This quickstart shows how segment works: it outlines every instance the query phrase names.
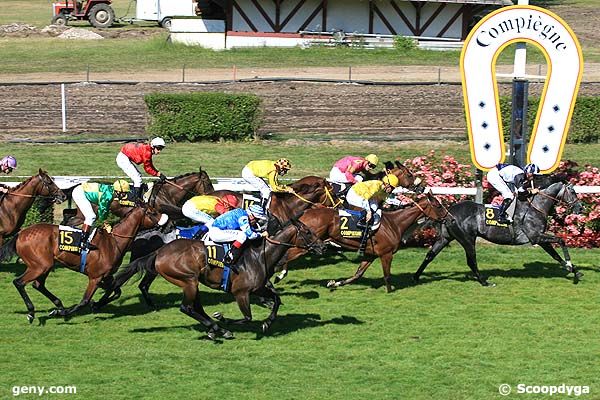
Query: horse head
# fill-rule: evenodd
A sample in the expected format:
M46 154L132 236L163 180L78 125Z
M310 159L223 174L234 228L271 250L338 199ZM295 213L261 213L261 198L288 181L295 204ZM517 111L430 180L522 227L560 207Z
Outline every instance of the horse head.
M427 217L435 221L440 221L448 218L450 214L447 208L433 195L431 191L428 191L425 196L415 203Z
M573 184L569 183L567 184L563 184L563 188L559 192L557 195L558 199L566 204L571 209L574 214L580 214L583 209L580 199L578 197Z
M290 220L291 224L295 226L297 230L297 236L299 236L303 243L303 245L297 246L305 248L309 251L314 253L318 255L323 255L327 249L327 245L306 225L296 218Z
M57 204L61 203L66 200L67 196L65 194L55 183L45 170L39 169L37 177L38 177L41 183L41 187L42 188L38 187L37 192L38 195L51 197L53 201Z
M415 177L412 173L407 167L397 160L395 162L396 168L389 170L399 179L399 183L401 186L419 194L423 193L425 188L422 184L423 182L421 178Z
M207 172L200 166L198 173L198 177L199 179L194 188L195 192L198 194L204 194L213 192L214 188L210 178Z

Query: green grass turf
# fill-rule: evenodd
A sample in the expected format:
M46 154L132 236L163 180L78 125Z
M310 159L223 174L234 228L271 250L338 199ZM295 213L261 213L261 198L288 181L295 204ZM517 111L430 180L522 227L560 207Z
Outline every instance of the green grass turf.
M0 355L0 387L2 399L12 397L11 388L16 385L77 385L77 397L88 399L172 399L225 398L248 399L497 399L499 384L558 385L590 385L592 395L585 398L598 398L597 360L600 355L598 286L598 250L572 250L572 258L585 274L582 282L576 286L540 248L479 245L479 268L498 286L486 289L464 275L468 272L461 247L455 244L438 255L416 287L409 279L425 255L426 249L405 249L396 254L392 269L395 292L386 294L382 284L380 263L376 261L359 283L331 292L325 288L326 279L350 276L357 266L354 253L295 261L287 279L277 286L284 303L269 335L259 335L260 320L268 316L268 311L253 304L255 322L245 327L233 327L235 339L215 344L203 339L204 333L193 320L178 311L181 295L178 288L159 278L151 289L161 311L151 312L140 303L136 284L125 286L123 297L97 314L84 313L68 321L43 318L52 305L28 286L31 297L44 323L27 324L24 304L11 282L25 268L19 264L3 264L0 273ZM80 301L87 279L74 272L59 268L48 279L48 287L68 305ZM230 295L202 288L202 301L209 313L220 311L232 318L241 315ZM57 400L76 397L53 395ZM537 399L551 397L528 395Z

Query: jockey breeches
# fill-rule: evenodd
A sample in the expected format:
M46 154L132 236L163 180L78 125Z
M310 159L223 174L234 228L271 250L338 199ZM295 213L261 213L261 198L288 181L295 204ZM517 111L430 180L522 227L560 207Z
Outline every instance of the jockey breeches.
M212 241L220 243L227 242L231 242L236 241L240 243L244 243L247 238L246 234L242 231L238 230L222 230L218 228L211 226L209 229L209 237Z
M348 179L346 175L346 174L336 167L333 167L330 172L329 176L329 180L333 182L340 183L351 183ZM362 176L358 175L354 175L355 180L359 182L363 180Z
M509 187L499 174L498 168L493 168L487 172L487 179L490 184L501 193L502 197L506 199L513 199L514 197L513 191L511 191Z
M242 178L258 191L260 191L262 199L268 199L271 193L271 189L265 181L261 178L255 176L249 168L244 167L242 171Z
M214 218L210 215L202 211L197 209L191 202L186 202L182 207L182 211L183 215L187 217L193 221L204 224L208 227L214 222Z
M89 225L93 225L97 217L93 209L91 202L86 198L84 190L82 185L78 185L73 189L72 194L72 198L75 203L84 216L84 224Z
M133 182L135 188L140 188L142 181L142 177L139 171L135 165L129 159L126 155L121 152L120 151L116 158L116 163Z
M368 200L358 195L352 187L348 192L346 196L346 200L349 204L354 206L359 207L365 210L371 209L373 211L379 210L378 202L374 200Z

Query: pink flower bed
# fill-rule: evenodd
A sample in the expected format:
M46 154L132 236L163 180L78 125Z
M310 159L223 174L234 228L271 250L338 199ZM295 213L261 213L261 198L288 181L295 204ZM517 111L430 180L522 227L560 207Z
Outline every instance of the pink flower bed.
M600 246L600 202L597 194L578 194L583 206L583 211L580 215L571 214L564 204L557 205L549 219L549 232L564 239L569 247L583 247L588 248ZM437 157L433 150L426 156L420 156L407 160L403 163L417 176L424 180L426 186L465 187L475 187L475 177L472 166L460 163L450 156ZM600 186L600 172L599 168L588 165L579 170L577 162L567 160L560 163L559 168L553 173L563 176L574 185L589 186ZM414 242L420 245L431 245L438 234L432 226L416 230L413 236ZM484 175L482 184L484 188L484 201L488 203L499 204L502 200L498 193L487 182ZM437 195L438 199L447 205L468 199L474 200L471 196L447 195Z

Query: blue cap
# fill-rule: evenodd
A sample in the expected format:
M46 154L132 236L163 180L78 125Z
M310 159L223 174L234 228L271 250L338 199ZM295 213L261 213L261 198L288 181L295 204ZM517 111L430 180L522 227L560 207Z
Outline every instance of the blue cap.
M251 214L258 219L262 219L266 218L266 215L263 209L260 205L256 204L252 204L247 210L247 212Z

